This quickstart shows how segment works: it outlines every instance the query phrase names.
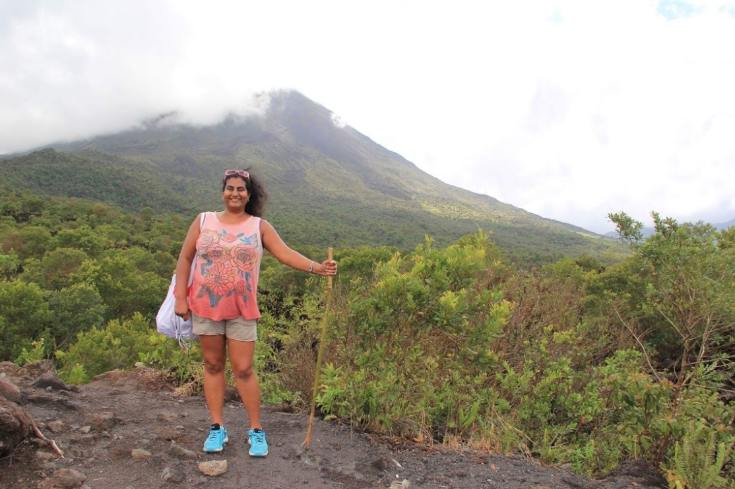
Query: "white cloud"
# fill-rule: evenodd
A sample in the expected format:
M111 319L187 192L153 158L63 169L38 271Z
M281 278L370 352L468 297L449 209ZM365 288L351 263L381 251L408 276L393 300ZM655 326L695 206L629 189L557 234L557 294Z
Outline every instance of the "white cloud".
M267 107L267 99L252 107L252 95L273 89L296 89L338 114L340 119L444 181L491 196L533 212L601 232L612 229L605 214L623 210L642 220L653 210L681 219L728 220L735 216L734 160L735 76L735 10L732 3L712 1L600 1L444 2L428 1L318 2L140 1L30 1L0 4L0 65L15 67L0 74L0 151L17 151L59 139L83 137L128 127L162 113L176 111L181 120L210 123L231 111L244 114Z

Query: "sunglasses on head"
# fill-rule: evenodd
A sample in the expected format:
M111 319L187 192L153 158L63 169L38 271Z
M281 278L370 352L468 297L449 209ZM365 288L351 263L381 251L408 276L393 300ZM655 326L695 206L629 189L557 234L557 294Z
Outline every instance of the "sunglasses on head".
M250 177L249 172L242 170L230 169L232 170L226 170L224 174L226 178L227 177L234 176L239 176L245 179L249 179Z

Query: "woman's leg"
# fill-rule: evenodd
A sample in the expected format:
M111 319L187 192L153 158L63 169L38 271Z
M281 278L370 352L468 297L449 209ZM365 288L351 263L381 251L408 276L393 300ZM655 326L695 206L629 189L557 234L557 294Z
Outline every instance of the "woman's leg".
M243 341L228 339L227 344L229 350L230 362L236 381L236 386L249 418L251 428L256 429L261 429L260 418L260 393L258 379L253 367L253 362L255 347L255 341Z
M226 344L224 335L200 335L200 341L205 365L204 374L204 389L205 397L210 413L212 423L222 425L223 423L223 410L225 390L225 378Z

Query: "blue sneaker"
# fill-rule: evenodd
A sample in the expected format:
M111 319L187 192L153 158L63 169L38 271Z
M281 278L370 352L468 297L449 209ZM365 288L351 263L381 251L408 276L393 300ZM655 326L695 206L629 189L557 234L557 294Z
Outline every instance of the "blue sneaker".
M265 457L268 453L268 445L266 440L266 436L265 432L261 429L250 429L248 433L249 439L248 441L250 445L249 455L255 457Z
M224 443L228 442L228 438L227 431L224 426L220 426L219 424L213 424L211 426L209 435L204 444L203 448L205 452L221 452L224 447Z

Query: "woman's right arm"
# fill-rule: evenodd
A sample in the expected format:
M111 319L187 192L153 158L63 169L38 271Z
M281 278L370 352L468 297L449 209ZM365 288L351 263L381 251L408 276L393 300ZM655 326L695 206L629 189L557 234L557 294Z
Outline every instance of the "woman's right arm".
M196 244L200 231L201 216L199 215L191 224L184 242L181 249L176 268L176 275L177 279L174 293L176 298L175 307L175 314L186 320L189 319L189 307L187 297L188 280L191 270L192 262L196 254Z

